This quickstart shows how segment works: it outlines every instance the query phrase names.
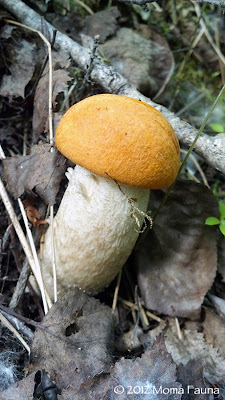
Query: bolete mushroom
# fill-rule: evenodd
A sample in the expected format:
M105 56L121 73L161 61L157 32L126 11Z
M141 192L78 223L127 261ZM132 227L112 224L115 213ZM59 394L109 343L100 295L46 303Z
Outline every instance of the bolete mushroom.
M178 171L180 159L179 144L173 129L164 116L154 108L143 102L129 97L107 94L99 94L81 101L70 108L60 121L56 131L55 141L59 151L76 164L74 169L70 168L67 174L69 182L54 221L54 240L57 271L58 295L60 296L68 289L76 286L90 293L96 293L108 286L125 263L131 253L139 234L137 227L138 220L142 225L148 204L150 189L158 189L168 187L175 179ZM53 298L53 282L51 264L53 250L50 229L46 231L42 262L42 268L45 285Z

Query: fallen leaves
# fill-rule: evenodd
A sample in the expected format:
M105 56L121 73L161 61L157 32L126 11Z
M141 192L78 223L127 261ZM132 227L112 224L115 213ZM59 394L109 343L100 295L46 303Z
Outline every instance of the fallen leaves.
M41 329L36 332L32 346L30 370L45 369L56 382L60 389L66 388L70 386L79 390L80 386L88 381L89 378L94 378L100 374L109 372L112 360L111 355L111 349L113 341L113 316L110 308L102 305L94 298L90 298L78 289L68 295L63 297L49 312L44 319Z
M111 38L101 45L99 47L104 56L110 59L115 68L124 76L139 90L146 95L157 96L163 91L172 74L174 67L174 63L173 56L165 39L154 29L149 27L148 37L146 38L129 28L120 28L116 33L115 37Z
M44 71L42 76L39 81L36 90L34 100L33 125L33 137L36 143L39 138L39 136L43 133L48 131L49 102L48 99L48 81L49 83L48 64ZM52 92L53 110L56 106L56 98L58 94L65 90L68 86L67 81L68 83L71 79L67 70L66 69L69 65L69 59L67 53L61 53L59 56L57 53L53 53L53 65L52 88Z
M19 386L21 397L26 398L35 386L31 379L38 370L45 370L61 392L58 399L65 400L76 400L89 399L96 400L103 399L112 400L118 398L119 393L121 399L127 399L128 394L133 394L132 398L139 399L143 398L143 392L136 393L138 386L146 390L145 399L151 399L154 387L160 392L153 397L157 400L164 399L163 390L169 387L179 389L181 385L176 380L176 366L167 352L163 338L159 337L154 343L152 348L146 349L142 356L134 359L122 358L115 363L113 354L114 348L113 330L114 322L111 308L101 304L98 300L89 297L84 293L76 289L66 295L56 303L45 317L40 328L36 331L31 351L31 363L29 368L31 375L23 380L24 384ZM18 394L18 388L13 386L10 393L14 393L16 399ZM181 396L176 393L167 398L179 400ZM4 394L2 398L0 394L0 400L5 399ZM26 380L30 383L25 385ZM123 391L119 392L122 387Z
M31 192L34 188L37 195L38 194L45 203L52 205L54 204L56 195L58 191L60 182L65 171L66 167L64 158L55 148L53 152L50 152L50 145L41 143L32 147L31 155L25 156L14 156L3 160L5 178L8 183L7 189L15 199L21 196L26 190Z
M209 215L217 215L218 211L217 203L211 192L204 185L200 185L190 181L177 183L162 211L157 218L152 230L141 245L135 256L138 269L138 282L146 307L150 309L167 315L184 317L194 319L199 317L200 309L205 295L210 288L215 278L217 266L216 243L216 231L213 227L209 227L204 224L205 218ZM157 191L151 191L150 208L153 212L162 200L163 192Z
M174 320L175 319L171 319L168 327L165 333L166 337L166 347L170 354L171 354L174 361L177 365L181 364L186 366L188 362L192 360L197 360L203 365L204 376L212 385L216 383L224 385L225 357L219 354L218 353L218 349L213 347L211 343L207 342L204 337L204 332L199 332L195 330L182 329L182 340L178 339L177 330Z
M9 72L3 76L2 81L0 87L0 95L7 97L25 97L25 90L27 85L30 81L34 73L35 67L36 66L37 52L36 44L29 41L23 38L17 39L7 47L8 51L7 57L10 59Z

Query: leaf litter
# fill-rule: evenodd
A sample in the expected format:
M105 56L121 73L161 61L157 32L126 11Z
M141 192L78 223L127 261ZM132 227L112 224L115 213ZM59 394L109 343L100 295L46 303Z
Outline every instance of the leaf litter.
M3 160L5 180L8 182L8 190L15 199L19 198L26 191L31 191L35 189L36 194L47 204L53 205L58 191L60 183L66 169L65 159L55 148L53 152L49 152L51 147L49 144L39 143L38 145L34 145L31 150L31 154L27 156L19 156L19 155L7 158Z
M133 390L134 386L150 392L155 387L159 392L154 394L154 399L195 399L196 395L178 392L190 384L204 389L209 384L224 384L225 350L222 338L224 334L224 314L219 315L204 305L204 317L201 313L204 297L212 286L216 274L217 262L216 252L217 248L216 228L204 226L204 219L211 215L217 215L217 204L210 191L205 186L186 181L177 183L175 189L157 220L152 231L136 252L135 261L142 300L145 307L164 317L159 324L151 325L147 332L135 323L118 339L114 333L116 318L112 316L111 309L76 289L55 304L36 330L31 352L31 361L27 377L0 394L0 400L33 398L34 388L34 377L37 371L46 370L61 392L58 398L63 400L100 399L119 399L114 389L122 385L125 391L118 396L122 399L128 399L128 390ZM155 55L152 72L161 70L161 74L151 74L147 65L144 75L149 81L144 83L145 90L151 90L156 95L162 92L173 71L173 57L167 42L161 43L162 36L152 30L147 32L140 24L136 32L119 26L120 14L115 6L113 13L109 10L104 11L104 18L95 14L95 24L91 16L87 18L83 33L92 35L93 29L98 33L104 32L100 39L109 45L109 51L104 44L100 50L116 63L121 62L123 54L116 53L112 46L114 40L118 49L123 48L120 40L124 40L126 50L130 48L122 71L125 75L130 61L129 55L133 52L129 42L135 41ZM8 190L15 199L27 192L33 191L47 204L54 204L61 180L65 170L65 161L56 150L51 153L49 145L39 144L31 147L31 153L27 156L13 156L4 161L5 178ZM1 83L0 91L3 96L24 98L27 86L33 77L36 58L36 46L25 39L20 39L11 50L11 64ZM48 95L47 90L48 64L37 84L33 107L33 141L37 142L40 136L48 131ZM53 109L57 108L57 96L68 87L71 78L68 71L70 61L67 54L60 54L53 52ZM0 133L7 145L14 145L15 128L3 127ZM159 191L151 194L150 208L153 212L164 195ZM129 77L133 76L135 86L142 90L142 82L132 66L132 72L128 72ZM142 399L144 394L132 391L129 398ZM174 317L180 317L181 327L180 338ZM9 42L11 34L6 30L2 37ZM223 271L223 250L220 254L220 271ZM37 218L36 211L31 209L31 220ZM152 399L152 392L145 394L146 399ZM173 393L162 391L174 387ZM21 67L22 57L27 60ZM109 26L104 30L106 18Z

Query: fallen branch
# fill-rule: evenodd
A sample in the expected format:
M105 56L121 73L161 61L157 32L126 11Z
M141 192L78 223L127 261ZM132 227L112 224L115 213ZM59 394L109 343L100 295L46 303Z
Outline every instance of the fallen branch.
M225 7L225 1L221 0L194 0L198 3L205 3L218 6Z
M191 125L183 121L177 117L170 111L164 107L155 103L141 94L121 75L111 66L109 66L100 60L96 58L91 73L91 79L102 86L106 92L119 94L139 99L153 106L164 114L173 127L181 143L182 144L189 147L195 139L197 132ZM218 134L214 138L202 133L196 144L194 149L209 165L225 174L225 134ZM56 38L54 46L57 51L67 51L72 59L85 71L89 65L91 52L83 47L61 32L57 32ZM0 5L4 7L23 23L34 29L40 29L41 25L41 17L33 10L26 5L20 0L0 0ZM55 28L46 21L50 34L54 34Z

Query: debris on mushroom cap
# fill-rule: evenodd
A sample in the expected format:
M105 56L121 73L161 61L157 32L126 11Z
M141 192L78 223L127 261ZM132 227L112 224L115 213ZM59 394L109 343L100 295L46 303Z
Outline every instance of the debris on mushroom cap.
M172 127L163 115L153 107L145 103L135 99L123 96L108 94L102 94L93 96L81 101L70 108L65 114L57 127L55 139L56 145L61 153L75 163L105 178L111 178L121 183L142 188L157 189L167 187L176 179L180 161L180 152L178 140Z

